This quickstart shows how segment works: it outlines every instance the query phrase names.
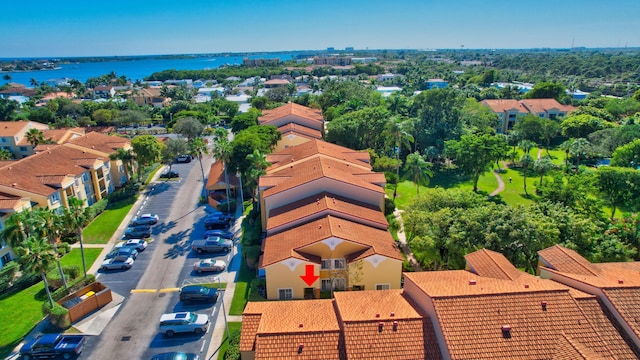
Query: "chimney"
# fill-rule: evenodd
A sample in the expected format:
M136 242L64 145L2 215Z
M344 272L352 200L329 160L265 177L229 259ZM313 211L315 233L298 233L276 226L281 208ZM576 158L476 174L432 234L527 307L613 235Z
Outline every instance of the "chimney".
M303 323L300 323L299 326L299 328L303 328Z
M511 338L511 326L507 325L503 325L501 329L502 331L503 338L507 339L510 338Z
M394 321L393 324L393 331L396 332L398 328L398 321Z
M391 312L390 315L390 317L394 317L395 316L395 312Z
M298 346L298 354L301 354L303 350L304 346L303 342L302 344L301 342Z
M376 318L380 318L380 314L378 313L376 313L375 316Z
M547 303L546 301L542 301L541 303L542 311L547 311Z
M470 281L469 279L469 285L476 285L476 281L475 279L471 279Z
M618 284L623 284L624 283L623 279L618 279Z
M529 288L529 284L524 284L524 287L528 289Z
M378 332L382 332L383 328L383 324L384 326L383 322L379 322L378 327Z

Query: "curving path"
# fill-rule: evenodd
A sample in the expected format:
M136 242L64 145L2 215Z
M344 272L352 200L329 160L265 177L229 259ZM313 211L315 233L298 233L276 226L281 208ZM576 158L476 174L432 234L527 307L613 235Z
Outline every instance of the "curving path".
M406 239L406 235L404 231L404 225L401 214L403 210L395 209L394 215L399 225L399 229L397 233L398 238L399 246L401 250L405 255L415 272L416 271L423 271L422 267L421 267L408 245Z

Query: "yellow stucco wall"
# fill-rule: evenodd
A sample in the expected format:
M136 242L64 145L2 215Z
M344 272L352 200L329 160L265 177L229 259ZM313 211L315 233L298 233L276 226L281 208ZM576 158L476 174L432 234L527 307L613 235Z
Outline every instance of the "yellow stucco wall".
M267 299L272 300L277 300L279 297L279 289L284 288L291 288L293 291L293 299L300 299L304 298L304 289L308 287L319 288L320 286L320 282L318 278L311 286L308 285L299 277L305 275L306 265L314 265L314 274L318 276L320 265L302 261L295 259L287 259L282 262L267 266L265 269L267 292ZM293 260L296 264L292 271L290 267L285 264Z
M310 141L310 139L305 137L293 134L289 134L282 137L278 142L272 152L276 152L281 151L289 147L295 146Z
M386 258L380 260L376 266L365 259L349 264L350 268L349 274L350 280L349 286L351 287L355 285L363 285L365 290L376 290L376 284L389 284L391 289L401 289L402 265L402 261L401 260Z

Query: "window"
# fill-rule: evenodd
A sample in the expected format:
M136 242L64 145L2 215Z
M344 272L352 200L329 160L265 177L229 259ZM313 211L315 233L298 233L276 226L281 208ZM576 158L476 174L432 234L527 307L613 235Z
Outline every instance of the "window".
M336 259L323 259L322 262L321 266L321 270L344 270L346 267L346 263L344 258L338 258Z
M0 260L0 266L3 266L8 263L12 260L11 255L10 253L5 253Z
M87 182L88 180L89 182L89 177L88 172L85 172L83 175L83 181Z
M104 164L104 168L107 170L108 170L110 165L109 162L105 162Z
M346 290L346 279L342 278L337 278L335 279L334 280L334 289L337 290L342 290L342 291Z
M346 279L342 278L335 278L331 279L321 279L321 291L341 290L345 290L346 288Z
M4 143L8 142L7 138L6 138L2 137L4 138L0 138L0 142L3 142Z
M53 193L50 197L50 202L53 204L58 203L60 200L60 195L57 191L56 193Z
M284 300L291 299L293 298L292 293L292 289L290 288L286 288L284 289L280 289L278 290L279 294L279 300Z
M19 149L21 152L25 152L29 150L28 149L26 146L20 146Z
M330 291L331 289L332 280L330 279L321 279L321 291Z
M376 284L375 287L376 290L389 290L390 288L390 284Z
M107 181L111 181L111 178L109 173L107 173L106 177Z

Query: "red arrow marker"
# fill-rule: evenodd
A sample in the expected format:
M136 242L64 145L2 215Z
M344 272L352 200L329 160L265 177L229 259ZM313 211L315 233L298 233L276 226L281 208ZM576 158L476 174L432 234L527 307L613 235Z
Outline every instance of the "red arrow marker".
M314 274L314 265L306 265L305 268L305 274L304 276L300 276L302 280L304 280L307 285L310 286L320 277L315 275Z

